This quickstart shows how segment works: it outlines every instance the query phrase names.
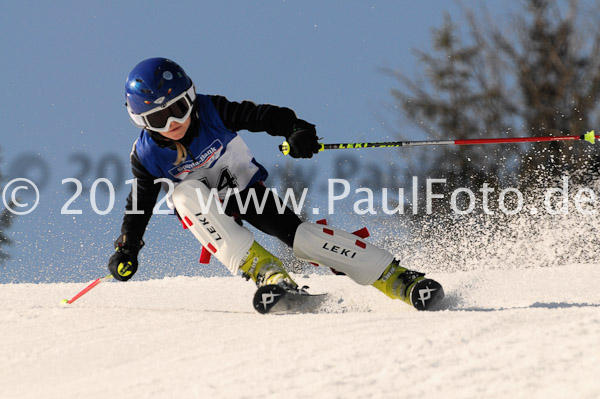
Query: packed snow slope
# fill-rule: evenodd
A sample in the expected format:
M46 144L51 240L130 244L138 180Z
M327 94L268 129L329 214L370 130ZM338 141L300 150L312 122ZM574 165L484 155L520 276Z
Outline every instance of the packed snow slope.
M510 270L463 271L431 274L446 287L447 297L436 312L418 312L403 303L389 299L371 287L360 287L344 277L319 275L295 276L300 283L309 285L312 292L329 292L329 299L318 313L262 316L252 309L253 284L236 277L178 277L158 280L102 283L72 305L60 306L59 302L78 293L87 284L5 284L0 289L0 399L138 398L586 398L600 398L600 269L598 264L571 264L564 266Z

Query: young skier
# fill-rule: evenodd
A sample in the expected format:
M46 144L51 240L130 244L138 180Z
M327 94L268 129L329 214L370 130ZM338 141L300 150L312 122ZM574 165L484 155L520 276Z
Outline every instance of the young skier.
M197 94L193 82L179 65L165 58L151 58L141 62L133 68L126 81L126 108L133 122L143 130L135 142L131 154L131 164L136 183L128 197L120 235L115 242L116 251L109 260L108 268L116 280L128 281L138 269L138 253L144 244L142 238L161 189L161 183L156 181L167 179L173 182L169 200L185 227L189 229L207 251L218 259L235 275L240 271L244 277L252 279L259 287L274 284L290 291L302 291L285 270L280 260L256 242L251 231L241 225L244 220L267 234L275 236L292 248L296 258L335 269L362 285L372 285L390 297L404 301L420 309L427 309L444 295L441 286L421 273L408 270L400 265L390 253L365 241L365 235L352 234L326 225L304 222L288 208L280 214L276 197L262 185L268 173L254 158L237 131L265 132L274 136L283 136L290 145L290 156L297 158L310 158L320 149L314 125L298 118L291 109L266 104L258 105L248 101L230 102L223 96ZM212 189L217 191L220 199L224 199L228 188L237 188L243 204L253 190L260 202L267 195L265 208L260 213L252 204L242 213L237 201L228 201L223 214L216 201L209 201Z

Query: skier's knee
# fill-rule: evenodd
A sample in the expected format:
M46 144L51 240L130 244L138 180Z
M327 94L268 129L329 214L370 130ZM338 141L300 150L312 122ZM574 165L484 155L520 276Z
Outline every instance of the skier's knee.
M243 259L254 240L253 234L247 229L237 224L234 219L223 212L218 199L209 197L216 194L203 183L195 180L181 182L175 189L172 197L176 210L188 229L207 250L221 261L232 273L236 274Z
M177 202L182 200L184 198L194 198L199 199L200 196L206 202L211 192L211 190L203 183L201 181L190 179L191 180L186 180L178 184L174 189L172 195L172 199L175 206L176 206Z

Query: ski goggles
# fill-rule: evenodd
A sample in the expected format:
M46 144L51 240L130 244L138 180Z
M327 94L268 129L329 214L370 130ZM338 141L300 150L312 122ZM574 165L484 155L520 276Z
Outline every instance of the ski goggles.
M133 113L128 105L128 112L132 120L137 126L159 132L168 132L171 122L183 123L191 114L196 94L194 84L189 89L178 96L154 109L138 114Z

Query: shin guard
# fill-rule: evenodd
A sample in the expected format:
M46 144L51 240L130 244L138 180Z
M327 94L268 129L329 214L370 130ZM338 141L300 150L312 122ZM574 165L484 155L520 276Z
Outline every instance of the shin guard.
M294 254L297 258L313 263L326 266L344 273L357 283L363 285L371 285L378 279L393 260L393 254L366 242L356 235L327 226L305 222L298 227L294 240L293 248Z
M237 224L233 218L223 213L218 204L218 196L203 183L197 180L186 180L175 187L172 197L173 203L180 217L187 227L201 244L205 248L228 268L234 276L238 272L240 265L254 242L254 236L249 230ZM202 209L200 203L201 199L206 206Z

